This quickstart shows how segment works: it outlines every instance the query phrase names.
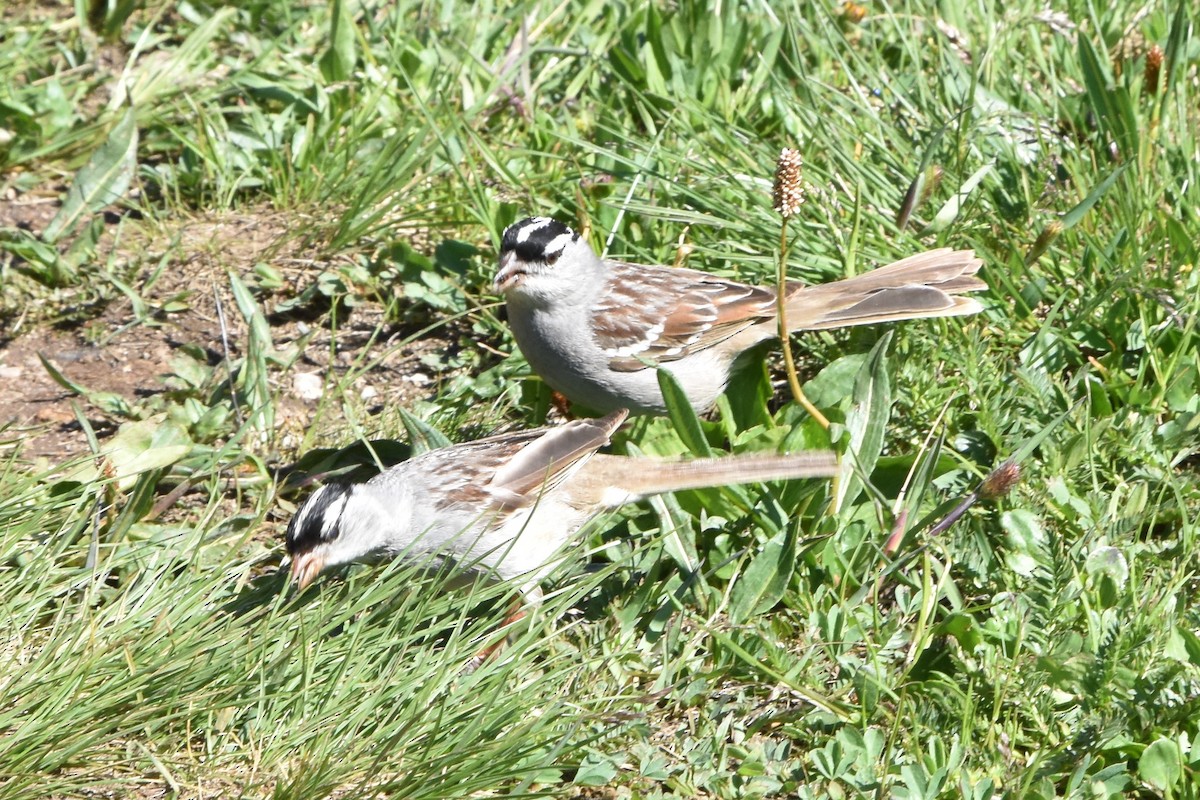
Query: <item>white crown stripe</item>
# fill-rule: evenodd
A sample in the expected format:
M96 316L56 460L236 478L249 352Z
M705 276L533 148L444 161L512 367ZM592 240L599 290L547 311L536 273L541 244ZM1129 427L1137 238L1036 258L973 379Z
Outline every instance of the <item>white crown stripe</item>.
M548 226L554 222L552 219L543 217L531 218L529 223L522 227L517 233L516 240L518 244L526 242L534 232Z
M561 252L574 240L574 233L568 232L559 235L547 243L544 250L545 255L550 256Z
M350 497L350 492L345 492L341 498L341 502L334 514L333 506L327 507L322 519L322 539L332 539L338 532L338 527L343 513Z

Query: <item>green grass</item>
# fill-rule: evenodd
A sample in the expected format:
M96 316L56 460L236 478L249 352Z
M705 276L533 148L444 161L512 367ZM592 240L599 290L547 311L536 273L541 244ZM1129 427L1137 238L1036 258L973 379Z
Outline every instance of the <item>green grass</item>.
M870 5L858 23L830 4L564 4L348 3L132 4L17 1L0 18L0 333L25 337L86 328L105 346L125 330L175 331L218 290L229 346L184 339L164 385L102 392L60 373L94 449L63 466L23 455L24 431L0 429L0 788L6 798L141 796L311 798L523 795L645 797L1197 797L1200 793L1200 479L1200 264L1199 45L1189 4L964 6ZM827 434L752 370L714 419L636 422L616 447L651 454L835 446L858 461L840 506L824 483L691 492L625 510L591 528L592 571L570 563L502 658L465 677L458 670L503 619L509 586L442 589L404 565L349 570L296 598L279 572L283 529L311 474L402 454L387 438L422 444L544 422L548 394L514 349L488 287L503 226L535 212L572 221L615 257L671 263L684 242L690 266L770 283L781 223L771 208L770 180L782 146L802 150L809 200L790 225L789 274L810 282L830 280L933 246L974 247L991 290L979 318L805 335L794 342L806 391L836 426ZM1022 482L936 537L928 531L984 474L1016 455ZM288 392L295 371L319 371L325 392L300 424L289 423ZM49 198L55 211L18 227L12 203ZM906 226L895 224L911 185L925 175ZM1163 55L1156 84L1146 81L1152 46ZM898 526L906 533L895 556L882 547ZM374 450L316 450L371 440ZM360 381L386 388L372 401Z

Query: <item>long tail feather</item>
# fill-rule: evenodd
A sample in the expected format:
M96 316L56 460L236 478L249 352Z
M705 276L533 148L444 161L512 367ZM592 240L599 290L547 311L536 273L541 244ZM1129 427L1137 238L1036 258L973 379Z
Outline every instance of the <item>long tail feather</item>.
M859 276L824 284L801 287L792 293L787 302L788 325L791 330L816 330L921 318L969 315L979 312L982 307L976 299L960 295L986 289L987 285L976 275L982 263L971 250L952 250L944 248L917 254Z
M589 484L595 488L602 504L615 507L642 498L661 493L723 485L806 478L830 477L839 472L836 455L825 450L782 455L748 455L677 461L652 461L639 468L635 459L597 455L584 467Z

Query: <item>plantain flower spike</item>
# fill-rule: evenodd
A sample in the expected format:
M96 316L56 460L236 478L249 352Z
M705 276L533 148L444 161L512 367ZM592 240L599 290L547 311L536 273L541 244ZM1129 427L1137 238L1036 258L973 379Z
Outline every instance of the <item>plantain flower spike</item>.
M773 192L773 207L785 220L793 216L798 212L804 201L804 191L801 179L802 157L798 150L784 147L778 159Z
M1164 54L1161 48L1155 43L1147 53L1144 70L1144 91L1151 96L1155 95L1158 90L1160 72L1164 58Z

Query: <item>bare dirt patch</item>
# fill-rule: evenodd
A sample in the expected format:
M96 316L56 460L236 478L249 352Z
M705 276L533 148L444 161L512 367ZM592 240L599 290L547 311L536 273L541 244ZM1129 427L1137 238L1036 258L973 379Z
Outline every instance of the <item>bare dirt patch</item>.
M56 20L64 20L69 19L75 15L73 3L68 0L13 0L0 7L0 20L26 24Z
M17 228L34 232L42 232L61 206L61 194L58 186L42 187L39 191L19 192L15 187L9 186L0 195L0 227Z
M307 220L269 209L188 220L171 231L140 231L124 236L119 247L138 250L141 261L156 266L164 254L168 265L151 283L138 283L142 305L155 311L139 321L129 298L111 299L92 319L69 323L34 322L0 343L0 428L0 440L19 439L23 455L56 461L88 453L87 442L76 415L82 412L101 439L121 422L55 381L40 360L48 359L68 380L93 392L111 392L137 406L165 390L175 354L185 343L203 349L215 370L245 354L249 332L229 287L229 273L248 277L256 263L267 262L286 278L288 286L261 300L264 309L308 285L327 264L317 261L290 232L305 227ZM428 394L425 381L411 379L427 371L419 362L421 355L447 345L437 337L402 345L404 331L389 323L379 305L364 301L349 315L342 311L334 342L325 316L318 312L306 321L269 315L273 348L284 353L304 341L304 347L287 369L274 365L271 377L276 399L276 414L285 435L278 444L295 447L311 428L324 386L353 370L357 373L348 390L369 413ZM341 403L324 403L320 424L337 429ZM15 222L14 205L0 202L0 214ZM29 215L28 223L36 229L45 215ZM148 281L151 271L148 266L141 280Z

